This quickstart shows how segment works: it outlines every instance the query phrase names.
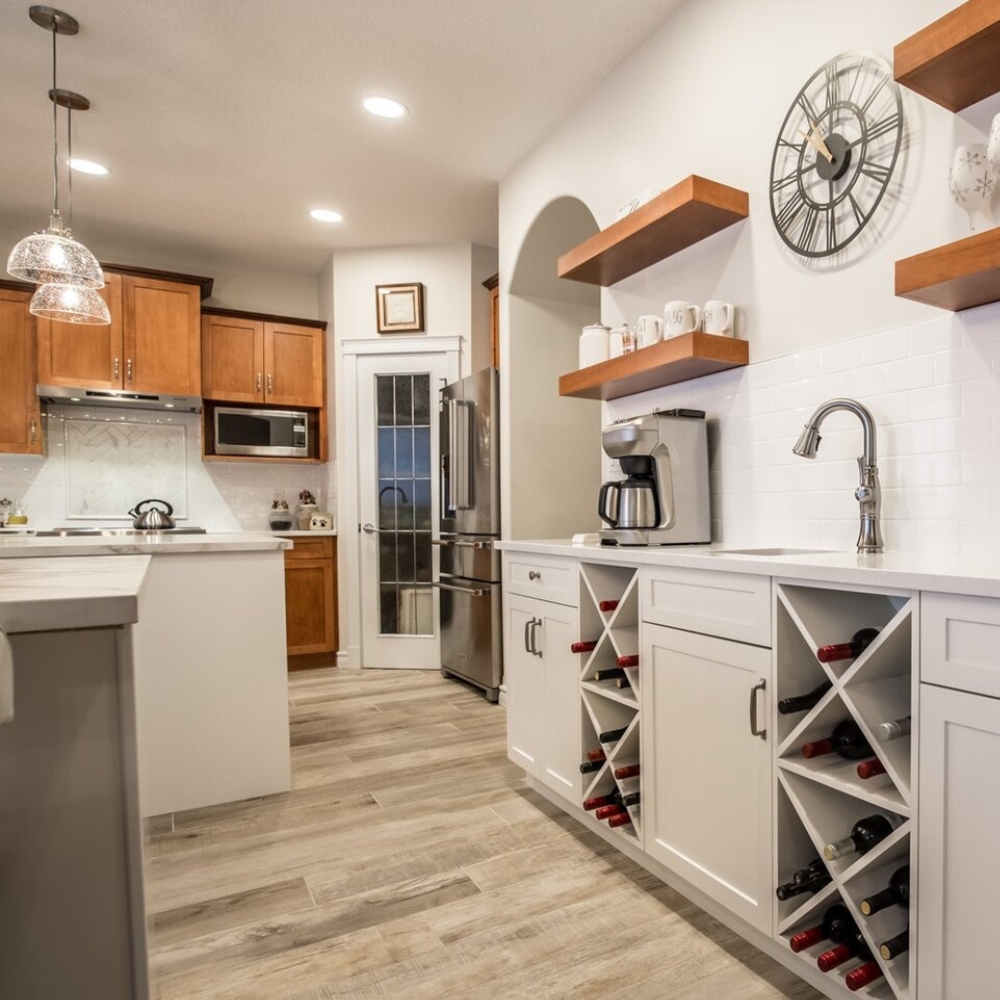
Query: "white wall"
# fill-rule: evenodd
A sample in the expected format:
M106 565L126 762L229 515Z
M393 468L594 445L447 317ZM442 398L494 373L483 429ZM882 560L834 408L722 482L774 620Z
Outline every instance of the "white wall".
M813 464L790 457L790 448L810 411L830 396L850 395L869 405L879 424L887 516L897 523L889 547L936 548L955 542L940 522L954 515L969 545L1000 507L1000 462L989 462L989 450L1000 444L1000 393L991 331L1000 319L1000 305L953 317L894 296L894 261L969 234L966 216L951 202L946 180L953 149L966 141L985 142L990 119L1000 110L1000 96L956 116L904 89L905 151L899 187L880 209L864 256L848 253L833 266L808 266L783 247L770 219L768 182L773 144L788 106L812 72L840 51L863 48L891 58L894 45L955 6L950 0L881 3L841 0L835 12L789 0L689 0L500 184L500 266L502 294L533 221L553 199L570 195L586 204L602 229L614 221L618 205L652 185L663 189L694 172L749 192L749 219L601 293L601 318L609 324L660 310L668 299L730 299L740 308L740 333L750 342L750 370L714 376L603 406L603 420L677 405L703 405L712 420L715 534L744 541L840 542L857 509L850 495L855 476L831 441ZM825 499L838 489L847 492L845 506ZM936 461L920 455L931 440ZM848 450L860 444L850 427ZM787 498L797 488L812 496Z

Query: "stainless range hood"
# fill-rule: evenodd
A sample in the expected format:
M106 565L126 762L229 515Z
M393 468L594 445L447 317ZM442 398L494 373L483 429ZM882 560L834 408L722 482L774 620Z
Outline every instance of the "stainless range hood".
M202 408L202 399L198 397L132 392L125 390L104 390L37 385L37 394L43 402L74 405L104 406L122 408L135 408L192 412L200 412Z

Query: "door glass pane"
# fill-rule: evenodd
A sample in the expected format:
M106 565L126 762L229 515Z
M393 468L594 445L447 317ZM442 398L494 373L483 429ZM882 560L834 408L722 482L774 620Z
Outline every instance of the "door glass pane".
M377 421L379 426L377 438L379 557L380 633L394 635L434 635L432 589L428 586L432 562L431 529L430 376L426 374L384 375L376 376Z

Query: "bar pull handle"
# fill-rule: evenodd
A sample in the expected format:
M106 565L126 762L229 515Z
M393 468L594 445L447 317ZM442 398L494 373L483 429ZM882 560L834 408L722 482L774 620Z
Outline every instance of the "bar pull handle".
M758 684L754 685L751 689L750 696L750 731L753 736L766 740L766 728L758 729L757 724L758 713L757 708L757 693L766 689L766 679L761 679Z

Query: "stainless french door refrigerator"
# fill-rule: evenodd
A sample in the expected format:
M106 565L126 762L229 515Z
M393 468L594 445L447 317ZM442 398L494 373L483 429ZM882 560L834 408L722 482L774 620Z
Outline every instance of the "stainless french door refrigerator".
M440 390L441 479L440 552L440 571L433 585L440 590L441 675L458 677L484 690L488 702L498 701L502 667L501 642L502 638L500 555L494 544L500 537L498 417L498 371L488 367Z

